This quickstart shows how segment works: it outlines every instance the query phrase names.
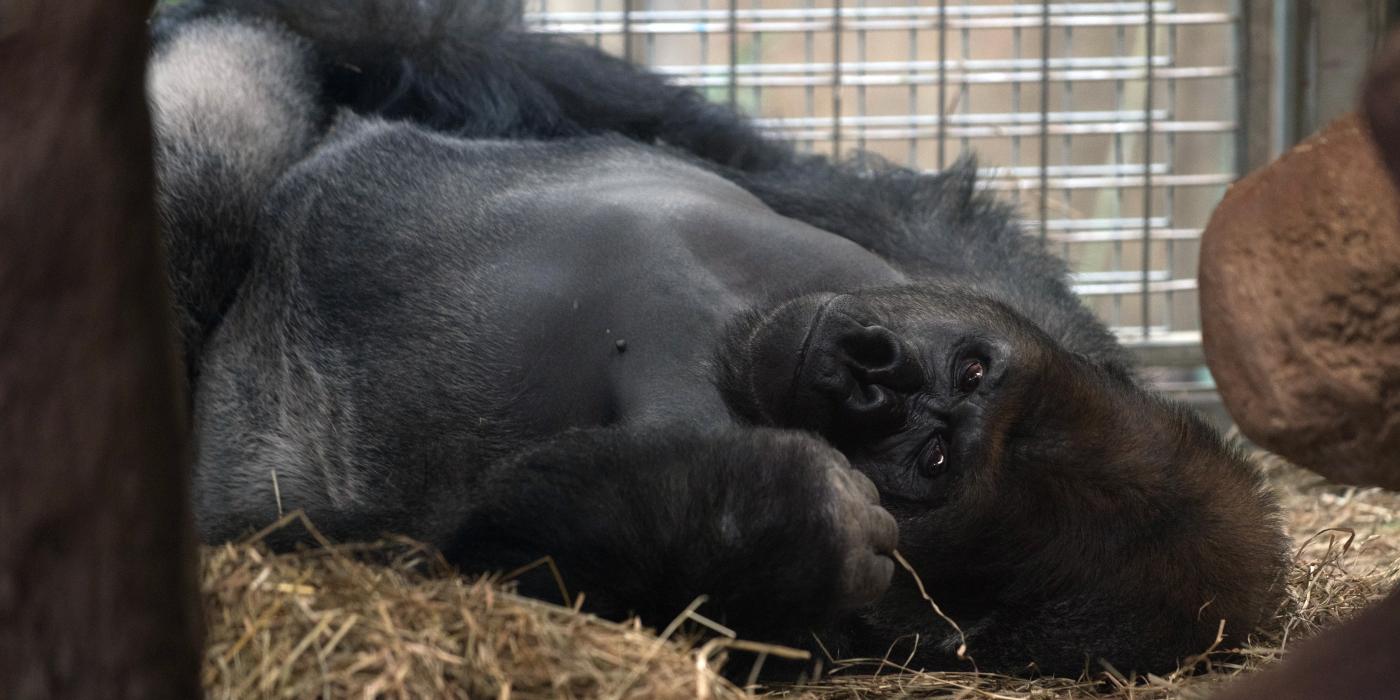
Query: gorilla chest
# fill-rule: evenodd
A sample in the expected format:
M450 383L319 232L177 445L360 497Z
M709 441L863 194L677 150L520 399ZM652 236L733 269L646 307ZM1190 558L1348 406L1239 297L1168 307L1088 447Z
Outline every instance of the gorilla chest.
M317 224L303 230L297 255L299 283L313 298L310 304L329 339L354 357L364 377L393 376L393 382L365 381L373 402L387 405L432 395L433 420L452 425L464 414L486 416L537 434L631 420L729 420L714 381L713 361L726 326L741 312L798 294L897 284L904 278L884 261L844 239L775 213L743 190L717 176L672 159L623 153L586 151L579 157L485 177L472 162L411 177L391 195L319 208Z
M841 291L900 282L903 278L882 260L837 237L773 213L736 188L702 179L694 182L627 176L590 182L587 188L564 187L535 198L522 218L532 223L514 245L502 250L491 267L489 287L499 291L497 323L511 328L506 351L520 360L512 377L530 414L545 430L626 420L728 418L714 384L713 363L726 326L737 314L788 296L815 291Z

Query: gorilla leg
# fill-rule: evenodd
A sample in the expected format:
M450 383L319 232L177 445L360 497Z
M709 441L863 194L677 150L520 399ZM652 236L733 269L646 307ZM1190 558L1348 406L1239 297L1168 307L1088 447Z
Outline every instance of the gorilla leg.
M704 610L752 638L782 639L833 619L838 614L874 601L888 585L894 567L889 556L898 534L892 517L879 506L874 486L825 443L801 433L764 429L638 432L601 429L569 433L498 466L486 479L462 527L444 549L449 559L468 571L494 571L521 566L546 555L554 559L571 591L582 591L591 610L614 618L636 613L650 624L664 625L700 595L709 596ZM524 591L541 598L558 598L557 587L541 572L521 580Z
M261 200L278 177L311 149L322 119L308 50L303 41L277 28L218 20L200 20L179 26L163 37L153 56L148 77L148 95L155 128L160 211L173 289L182 306L178 311L188 367L193 368L204 340L227 308L247 272L257 244L254 222Z
M326 99L368 113L407 120L463 136L547 138L612 132L648 143L665 143L722 166L751 170L772 169L794 157L788 145L764 138L736 112L711 102L695 90L668 84L665 79L589 46L555 36L527 31L520 21L521 4L514 0L354 0L332 4L299 0L187 0L175 9L163 11L156 24L159 34L197 17L225 15L278 23L310 41L320 56Z

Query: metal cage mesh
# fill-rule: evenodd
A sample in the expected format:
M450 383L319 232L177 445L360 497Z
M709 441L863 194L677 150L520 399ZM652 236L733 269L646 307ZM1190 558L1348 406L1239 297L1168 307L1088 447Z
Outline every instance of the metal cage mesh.
M1241 23L1235 1L1221 0L1142 2L1019 2L972 0L930 0L920 3L855 0L533 0L529 19L539 31L576 35L738 107L766 130L813 150L844 157L864 150L923 170L936 170L965 154L977 154L986 184L1017 202L1031 231L1043 237L1070 262L1077 291L1149 366L1166 367L1155 378L1179 390L1209 388L1208 374L1201 369L1195 276L1200 234L1210 212L1239 170L1244 139L1239 111Z

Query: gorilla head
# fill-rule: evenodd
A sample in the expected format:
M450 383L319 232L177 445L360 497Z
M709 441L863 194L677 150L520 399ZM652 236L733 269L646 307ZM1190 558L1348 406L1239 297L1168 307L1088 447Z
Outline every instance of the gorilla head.
M1208 647L1224 620L1230 632L1247 632L1271 609L1283 555L1278 529L1257 526L1275 517L1272 499L1243 459L1195 416L1137 385L1125 371L1066 350L1012 309L979 294L936 284L798 297L736 323L728 339L722 386L730 403L749 421L812 431L826 438L879 487L883 505L899 520L901 549L937 601L967 629L974 659L993 665L1029 657L1063 672L1101 654L1151 667L1170 666L1174 650ZM928 609L908 577L898 577L890 592L863 617L869 632L887 640L927 627ZM978 654L977 637L996 636L995 658ZM1084 639L1099 640L1097 649L1084 649Z

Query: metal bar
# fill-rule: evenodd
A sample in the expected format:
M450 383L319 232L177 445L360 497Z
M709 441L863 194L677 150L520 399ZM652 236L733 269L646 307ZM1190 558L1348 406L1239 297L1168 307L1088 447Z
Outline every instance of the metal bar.
M842 130L842 87L844 80L841 68L842 62L842 19L844 15L843 0L835 0L832 10L833 18L832 30L833 42L832 71L832 127L831 138L833 158L840 160L841 154Z
M1164 328L1155 328L1151 338L1154 345L1165 348L1180 347L1190 344L1199 344L1201 334L1197 331L1184 331L1170 332ZM1143 343L1145 339L1140 336L1140 328L1134 327L1127 327L1114 329L1120 340L1126 344L1132 344Z
M1271 147L1271 156L1276 157L1293 145L1297 139L1297 78L1298 74L1297 47L1298 15L1296 2L1292 0L1275 0L1273 13L1274 29L1273 91L1274 97L1273 137Z
M1149 2L1061 2L1051 6L1055 16L1103 15L1108 14L1137 15L1146 14ZM874 17L931 17L939 15L944 9L934 6L917 4L872 6L861 8L847 8L845 14L849 17L859 19ZM967 10L958 14L973 17L1000 17L1022 15L1038 16L1041 9L1041 2L970 4ZM741 12L740 18L749 21L757 19L795 19L830 18L831 8L816 8L807 6L802 8L754 8ZM619 11L562 10L525 12L526 19L532 21L547 20L561 22L573 22L591 20L615 20L620 15ZM702 21L723 18L725 11L702 9L648 10L638 18L650 21ZM1206 12L1180 13L1174 10L1174 0L1159 0L1152 3L1158 14L1223 14Z
M656 41L658 34L643 34L645 65L654 65L657 63L656 58ZM627 0L630 2L641 2L644 8L650 4L651 0ZM631 45L633 37L629 34L626 38L627 44Z
M1108 270L1104 271L1083 271L1071 273L1071 278L1078 284L1124 284L1135 285L1140 288L1143 281L1150 283L1165 282L1172 282L1176 280L1165 270L1148 270L1144 271L1130 270Z
M919 45L918 40L919 30L912 28L907 30L908 52L908 63L912 65L919 63ZM907 102L907 110L909 114L917 114L919 110L918 100L919 92L919 86L911 82L908 87ZM918 168L918 152L919 138L911 136L908 140L907 167L912 168Z
M1135 241L1141 238L1141 229L1135 228L1131 230L1117 231L1096 231L1053 233L1049 234L1049 240L1058 242L1073 243L1097 243L1112 242L1120 244L1125 241ZM1202 234L1202 229L1154 229L1153 235L1155 240L1168 240L1191 241L1199 240Z
M946 0L939 0L938 15L939 58L937 64L937 96L938 108L937 161L936 168L940 170L946 167L946 145L947 135L946 131L947 87L947 43L948 31L946 5ZM911 72L910 79L914 80L917 76Z
M632 23L634 10L633 5L633 0L625 0L623 7L623 11L621 32L623 37L623 58L629 63L636 63L635 59L633 45L633 38ZM601 32L594 35L601 36Z
M1048 171L1049 165L1049 124L1050 104L1049 100L1051 43L1049 26L1051 13L1049 0L1041 0L1041 55L1042 65L1040 71L1040 106L1039 157L1040 169L1038 211L1040 226L1040 236L1043 241L1048 236L1049 205L1048 195L1049 179Z
M1050 166L1051 177L1093 177L1110 176L1133 177L1141 175L1143 165L1128 163L1111 163L1107 164L1077 164ZM1039 173L1039 167L1013 166L1011 167L988 167L979 170L979 175L984 178L1029 179L1037 177ZM1162 163L1155 163L1150 166L1156 173L1169 174L1169 165Z
M594 48L602 48L602 35L596 33L592 35ZM594 0L594 7L596 12L601 10L603 0ZM542 7L542 10L548 12L547 7Z
M1199 331L1171 331L1167 329L1155 329L1149 339L1140 338L1137 328L1115 328L1115 333L1122 344L1134 350L1143 366L1157 367L1168 366L1200 367L1203 363L1203 355L1201 349L1201 335Z
M1055 16L1075 16L1117 14L1124 15L1144 15L1150 3L1142 2L1062 2L1051 5ZM905 4L847 8L844 15L858 20L873 17L935 17L946 8L919 4ZM1002 17L1022 15L1038 16L1041 10L1041 2L971 4L957 14L972 17ZM804 7L800 8L752 8L741 12L740 18L747 21L758 19L795 19L830 18L831 8ZM591 20L616 20L620 11L567 10L563 11L535 11L524 13L528 21L573 22ZM648 10L637 18L649 21L706 21L724 17L726 11L701 8ZM1158 0L1151 4L1159 14L1224 14L1219 12L1176 12L1174 0Z
M1051 125L1097 125L1114 128L1103 133L1117 133L1123 122L1142 122L1147 114L1139 110L1051 112L1046 118ZM953 126L989 126L1008 127L1020 125L1038 125L1042 118L1040 112L989 112L978 114L954 114L946 117L946 123ZM849 126L875 126L892 127L937 126L939 119L937 115L908 115L876 115L848 117L842 122ZM830 117L772 117L752 120L759 128L786 127L816 127L829 125ZM1153 115L1155 119L1169 125L1179 125L1180 130L1192 131L1201 130L1230 129L1236 126L1233 121L1178 121L1168 119L1168 112L1158 108ZM1132 130L1140 129L1139 124L1131 124ZM1205 125L1199 129L1187 125Z
M806 31L832 31L835 21L830 10L814 10L826 17L797 20L745 20L743 10L739 13L737 30L743 32L796 33ZM633 19L633 34L685 34L701 31L723 31L727 23L722 19L671 21L642 21L639 11ZM617 33L621 32L621 17L572 22L560 21L557 15L550 18L533 18L537 31L548 33L574 34ZM1049 20L1049 27L1144 27L1147 23L1146 14L1138 15L1092 15L1059 17ZM904 19L863 19L843 18L842 23L847 30L865 29L874 30L936 29L940 20L935 16ZM975 30L1025 28L1039 28L1042 24L1036 19L991 17L947 20L948 29L971 29ZM1231 13L1177 13L1159 18L1157 25L1230 25L1233 20Z
M809 77L815 66L815 33L807 30L804 34L804 48L805 68ZM809 116L813 116L816 110L815 85L805 85L804 90L804 113ZM815 143L811 140L804 141L809 151ZM811 9L813 0L805 0L807 9Z
M1385 3L1380 0L1348 0L1323 3L1314 0L1303 4L1300 9L1304 21L1306 42L1304 53L1307 69L1301 77L1303 114L1297 127L1297 136L1302 137L1357 108L1358 86L1364 84L1374 51L1386 35Z
M644 54L647 58L644 63L648 66L655 66L657 61L657 34L645 34L640 36L645 47ZM652 0L637 0L644 4L650 4ZM631 39L629 35L629 44Z
M729 94L729 109L737 109L739 104L739 0L729 0L729 14L726 31L729 31L729 72L728 76Z
M963 79L959 81L959 111L964 115L971 115L972 108L971 83L964 74ZM964 28L959 31L960 51L962 63L966 65L971 59L971 29ZM965 136L960 139L960 148L959 157L963 157L971 151L971 145L969 139ZM963 0L959 8L965 13L968 8L967 0Z
M1023 28L1017 27L1012 29L1013 62L1022 62L1024 34ZM1022 137L1017 134L1011 136L1011 160L1013 168L1022 168ZM1011 109L1014 114L1022 111L1023 85L1015 82L1011 87ZM1019 191L1014 202L1018 208L1024 205L1023 199Z
M740 66L738 81L740 86L759 85L794 87L808 85L824 86L833 84L835 74L839 73L846 85L869 85L898 86L912 83L932 85L940 84L938 74L917 73L902 75L868 74L852 76L846 70L831 66L822 75L802 76L762 75L758 70L746 70ZM1054 81L1072 80L1080 82L1096 82L1120 80L1144 80L1150 71L1146 68L1140 69L1051 71L1047 74L1036 71L970 73L945 73L947 81L964 81L975 84L1039 83L1047 80ZM1151 70L1158 78L1191 79L1234 78L1238 73L1233 66L1203 66ZM674 77L675 84L700 87L725 85L728 77L704 75L713 71L701 70L699 76L690 77L672 67L658 66L656 72Z
M910 138L935 138L938 132L938 124L926 126L854 128L837 132L843 138L853 138L859 133L868 141L904 140ZM1069 133L1077 136L1122 134L1127 135L1144 134L1145 130L1142 122L1124 122L1120 123L1051 124L1046 133L1053 136ZM1016 135L1037 136L1042 132L1038 125L946 126L946 134L958 138L996 138ZM1156 133L1229 134L1237 128L1233 122L1160 122L1155 125ZM769 134L792 140L823 138L833 135L833 128L809 127L776 127L765 129ZM833 124L834 119L816 117L817 124ZM1234 175L1227 173L1229 179Z
M859 58L859 62L863 64L867 63L867 47L868 31L860 28L857 32L857 54ZM857 87L857 117L863 117L867 115L867 85L862 81ZM857 136L857 152L863 155L866 148L864 133L860 132ZM866 8L868 0L859 0L861 9Z
M1161 294L1169 290L1182 291L1193 291L1197 289L1197 280L1193 278L1180 279L1146 283L1139 281L1120 283L1092 284L1073 284L1072 288L1079 296L1104 296L1116 294L1138 294L1145 298L1150 298L1152 294ZM1144 323L1139 327L1143 338L1150 338L1153 326L1149 323ZM1147 293L1142 293L1145 287Z
M1048 178L1047 183L1051 189L1081 190L1088 189L1104 189L1117 187L1134 188L1144 188L1154 185L1158 186L1189 187L1219 187L1231 184L1234 178L1231 174L1211 173L1207 174L1178 174L1150 177L1143 175L1124 177L1086 178ZM1032 189L1039 187L1041 182L1032 180L1012 180L992 179L982 183L990 189L1002 191Z
M1250 33L1251 10L1249 0L1231 0L1231 10L1238 18L1232 33L1233 52L1237 73L1233 82L1235 95L1235 120L1239 127L1235 137L1234 172L1241 174L1247 171L1249 160L1251 87L1246 77L1246 69L1249 64L1251 50Z
M1142 334L1145 339L1151 336L1151 291L1149 286L1151 261L1153 196L1154 192L1153 171L1150 165L1153 161L1154 132L1154 95L1153 68L1150 61L1147 67L1148 73L1144 88L1144 146L1142 249ZM1146 55L1155 56L1156 31L1154 6L1149 5L1146 35Z
M1048 225L1051 231L1102 231L1125 230L1130 229L1137 232L1139 239L1141 232L1141 217L1127 217L1123 218L1105 217L1095 218L1059 219L1052 219ZM1153 218L1152 222L1154 229L1166 228L1168 223L1165 219Z
M1061 91L1063 102L1062 108L1065 112L1074 113L1074 89L1075 81L1062 81L1061 86ZM1066 133L1061 136L1061 158L1066 165L1073 164L1073 134ZM1074 27L1064 27L1063 32L1063 52L1068 56L1074 56ZM1072 205L1074 189L1067 187L1062 189L1062 195L1067 206ZM1061 256L1066 259L1070 259L1071 253L1068 244L1062 244ZM1149 160L1145 167L1152 167ZM1150 63L1150 54L1147 58Z
M1043 61L1039 59L969 59L949 62L929 61L861 61L843 62L836 68L843 73L900 73L909 72L932 73L944 67L972 73L983 72L1031 72L1038 78ZM1144 69L1149 62L1149 58L1138 56L1075 57L1052 57L1049 61L1052 71L1076 71ZM741 75L779 75L809 72L829 73L832 67L808 63L778 63L744 64L738 67ZM698 64L658 65L650 67L657 72L678 75L703 75L724 73L726 68L702 62ZM1170 57L1158 56L1150 59L1158 69L1171 67ZM1230 70L1233 65L1205 67L1217 71ZM1212 73L1216 77L1228 74Z
M707 32L697 32L697 36L699 40L698 52L700 65L708 67L710 62L710 57L709 36ZM709 0L701 0L702 9L708 10L709 6Z
M1113 244L1110 263L1113 269L1122 269L1124 262L1124 239L1116 236L1102 240L1111 240ZM1124 138L1123 133L1113 135L1112 148L1114 165L1118 168L1123 168L1126 161ZM1125 109L1125 98L1126 86L1124 80L1116 80L1114 85L1115 109L1122 113ZM1112 326L1121 326L1123 313L1123 295L1112 295ZM1115 55L1122 56L1127 52L1126 27L1115 27ZM1114 214L1119 217L1123 216L1125 195L1123 187L1114 187L1113 191L1114 195ZM1063 234L1062 237L1070 239L1066 242L1074 242L1074 237L1087 234ZM1156 57L1149 57L1151 61Z
M1163 214L1169 221L1174 219L1176 212L1176 188L1169 183L1161 183L1164 199ZM1164 135L1167 168L1171 173L1176 173L1177 149L1177 134L1167 131ZM1169 78L1166 82L1166 110L1170 116L1175 117L1177 103L1177 82ZM1168 290L1164 295L1163 324L1170 328L1175 327L1173 306L1174 298L1172 290ZM1170 276L1175 276L1175 240L1168 239L1164 242L1165 250L1164 266ZM1175 63L1178 53L1178 28L1174 26L1166 27L1168 38L1167 56ZM1148 238L1152 238L1151 231Z
M1064 22L1091 19L1096 22L1130 21L1145 25L1149 6L1161 21L1195 23L1208 22L1225 24L1231 12L1183 12L1175 10L1173 1L1163 2L1084 3L1066 2L1053 5L1050 26L1061 26ZM990 19L1015 21L1013 25L997 25L1003 28L1011 26L1038 27L1043 23L1039 17L1042 3L970 5L956 13L967 22L983 22ZM847 23L878 20L911 19L932 20L947 13L946 6L903 5L848 8L843 13ZM831 8L754 8L741 11L738 18L743 22L771 21L789 22L831 20L834 14ZM647 23L696 23L725 20L725 10L679 9L675 10L649 10L637 13L635 20ZM617 11L526 12L526 21L553 25L620 21L621 13Z
M754 32L751 38L752 56L752 60L757 64L761 64L763 57L763 32ZM754 114L762 114L763 86L756 85L752 87L752 93L753 102L751 108ZM750 0L751 5L759 0Z

